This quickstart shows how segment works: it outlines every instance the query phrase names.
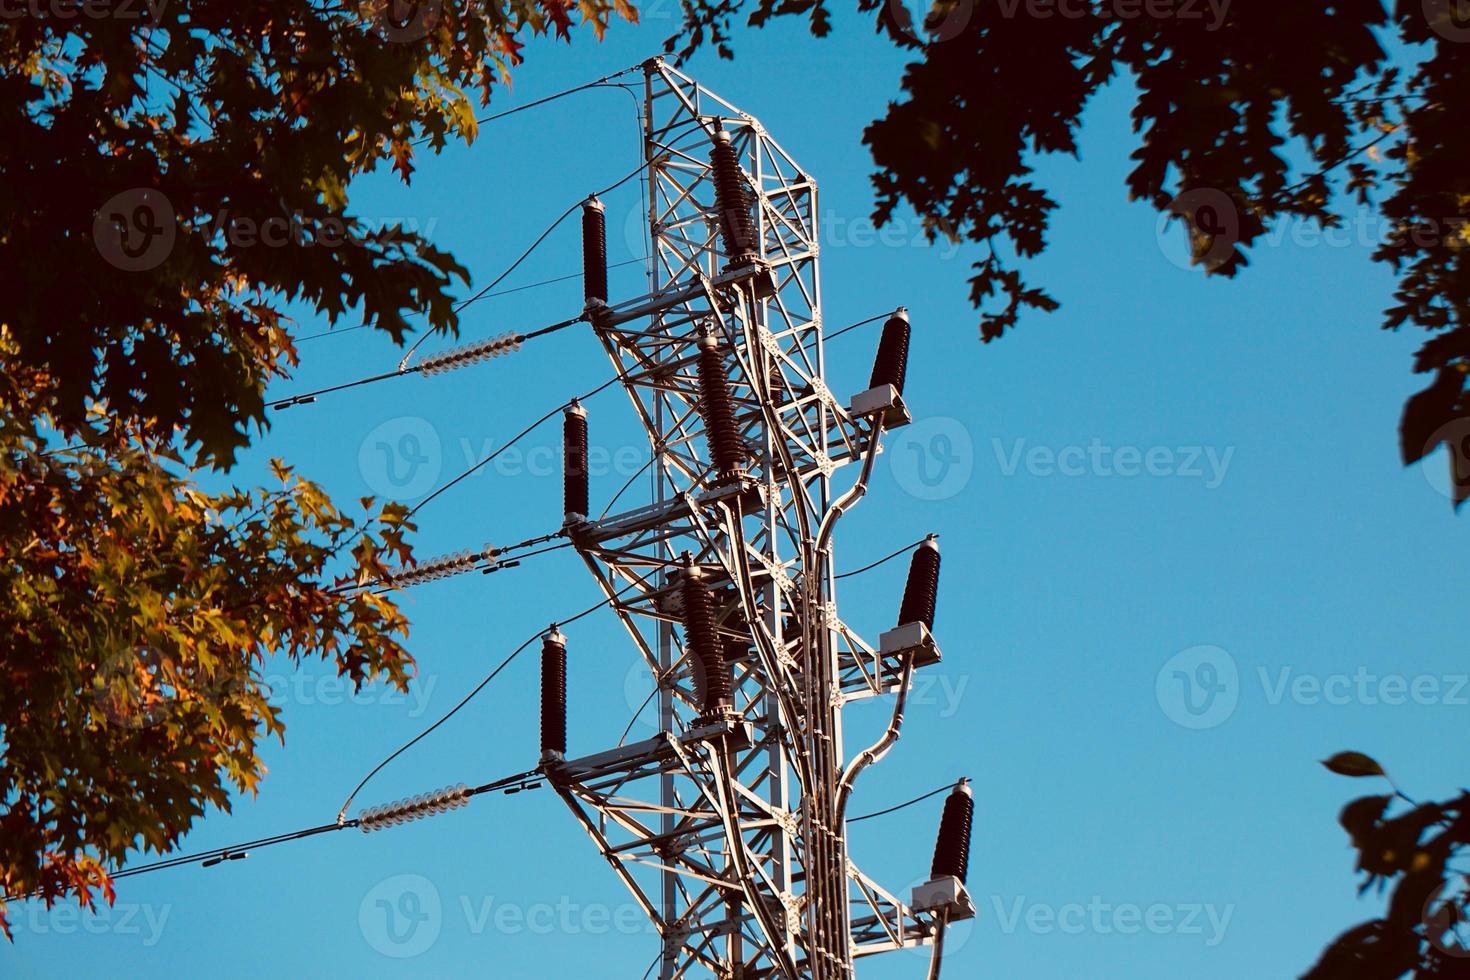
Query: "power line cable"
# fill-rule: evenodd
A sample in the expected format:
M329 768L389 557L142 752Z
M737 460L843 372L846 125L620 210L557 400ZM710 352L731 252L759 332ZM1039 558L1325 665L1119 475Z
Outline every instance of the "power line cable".
M885 563L908 552L922 544L928 538L923 538L899 549L886 556L859 568L836 575L835 579L841 579L860 574L880 566Z
M510 440L485 458L475 463L445 484L438 487L405 514L404 521L412 517L430 502L495 459L575 400L586 401L623 379L620 373L588 392L559 404L518 433ZM332 556L339 554L342 549L359 540L369 532L363 527L356 536L344 540L333 548ZM382 583L370 582L359 584L355 583L343 586L333 591L341 593L349 592L361 587L373 587ZM559 531L540 539L520 543L525 546L559 536ZM512 550L513 546L500 551Z
M570 624L610 604L639 583L634 582L609 598L604 599L568 618L554 622L548 627L539 628L503 660L462 699L444 715L385 758L364 777L351 792L339 811L338 822L342 822L354 798L374 776L400 755L444 724L464 707L502 671L508 666L528 647L550 629Z
M363 822L358 819L350 819L178 856L140 865L128 866L109 872L109 878L116 880L192 864L207 868L226 861L245 859L251 852L279 844L348 829L359 828ZM544 778L538 770L532 770L463 790L458 796L465 799L492 792L499 792L508 795L539 788ZM7 902L37 897L37 893L4 896L3 901Z
M630 88L624 84L612 84L611 80L641 69L642 64L629 67L603 77L533 101L528 103L482 117L475 120L477 126L502 119L521 112L538 107L582 91L598 87L615 88ZM410 145L424 145L432 140L433 136L425 136L412 141Z
M405 520L411 517L433 500L492 461L515 444L569 405L575 400L586 401L623 379L620 374L588 392L575 398L562 402L515 435L512 439L485 458L475 463L445 484L436 489L405 514Z
M850 818L847 822L852 823L882 816L896 812L938 795L954 788L954 783L948 783L943 786L910 800L885 809Z
M825 336L825 341L831 341L857 328L877 321L883 319L892 315L892 311L889 311L849 325L831 334Z
M488 293L483 298L492 298L509 295L522 291L582 278L583 272L576 272ZM366 321L360 324L338 330L328 330L293 339L295 343L340 336L359 330L365 329L373 325L373 321ZM613 269L647 261L648 255L638 257L611 264L607 268ZM422 315L423 310L410 311L407 315L414 316Z
M450 354L463 353L464 357L448 360L442 365L433 357L419 365L410 366L409 361L427 339L439 335L437 331L426 332L411 345L400 360L395 370L291 396L268 403L268 407L278 410L314 402L318 396L419 372L427 368L431 370L446 369L518 348L521 343L584 321L586 316L585 312L578 315L526 333L513 333L449 352ZM490 295L491 290L509 276L568 217L580 208L583 199L579 199L556 219L499 275L485 286L453 307L453 312L457 314L473 303ZM639 174L645 166L640 162L639 166L612 184L594 193L598 197L609 193Z
M525 341L549 334L581 322L585 319L585 315L580 315L523 333L512 332L465 345L434 355L417 365L409 367L401 366L395 370L290 396L266 404L277 411L314 402L318 396L415 373L434 374L469 365L485 359L516 351Z
M637 117L640 152L643 123L642 106L634 87L624 83L614 83L610 80L641 69L642 65L627 68L594 81L500 112L478 118L475 124L483 125L529 109L538 107L572 94L594 88L621 89L633 99ZM578 272L496 292L489 292L470 300L510 294L515 292L581 277L582 273ZM372 326L371 321L364 322L340 331L329 330L297 339L298 342L343 334ZM646 254L638 257L609 265L609 269L645 261L653 257ZM411 141L411 145L422 145L431 140L430 136ZM641 159L636 172L642 172L646 165ZM646 187L640 193L645 205L646 212ZM421 308L408 315L419 315L424 312ZM614 189L624 181L620 181L607 190ZM504 278L503 274L496 282Z
M515 259L507 269L479 291L454 306L453 312L457 314L469 305L483 298L497 285L505 279L564 221L581 207L584 197L573 203L542 232L523 253ZM642 172L646 164L641 161L636 168L612 184L598 191L594 192L593 196L602 196L611 192ZM405 370L409 360L423 342L435 333L429 332L421 336L410 348L399 362L399 371Z

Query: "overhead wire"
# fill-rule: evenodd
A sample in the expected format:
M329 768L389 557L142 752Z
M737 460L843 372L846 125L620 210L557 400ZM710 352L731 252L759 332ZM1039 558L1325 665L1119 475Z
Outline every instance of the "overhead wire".
M404 355L395 370L290 396L267 403L268 408L279 410L313 402L319 396L416 373L417 368L408 366L408 361L426 339L437 334L430 332L421 336ZM514 290L493 294L488 291L507 276L563 221L581 206L580 200L567 210L502 274L481 290L456 305L456 313L478 300L491 295L503 295ZM513 333L513 340L517 344L549 334L584 321L586 313L524 333ZM891 314L886 312L848 325L827 336L825 340L830 341L858 328L885 318ZM626 175L608 188L594 193L600 196L623 184L643 169L641 163L638 169ZM517 288L523 288L580 277L579 273ZM331 335L331 331L300 339L305 340ZM648 256L616 264L624 265L642 261ZM362 329L370 324L365 323L347 330Z
M847 819L849 824L890 814L899 811L950 790L954 789L954 784L951 782L929 792L902 803L880 810Z
M405 516L405 520L413 516L430 502L492 461L519 441L575 401L586 401L622 380L622 375L618 374L590 391L574 398L563 401L518 433L510 440L492 453L475 463L448 482L440 486L409 510Z
M638 719L659 692L659 688L657 684L635 711L629 720L618 741L617 747L621 748L631 732Z
M637 118L639 147L641 156L643 129L643 106L633 87L625 83L616 83L611 80L641 69L641 64L615 72L600 79L559 92L528 103L475 119L477 127L549 103L578 92L596 88L621 89L633 99ZM495 292L486 292L471 299L465 305L475 299L506 295L524 290L582 277L581 271ZM371 320L339 331L329 330L295 339L299 342L340 335L372 326ZM609 269L647 261L654 256L645 255L609 265ZM643 211L647 211L646 174L640 180L640 197L644 204ZM433 137L423 137L411 142L411 145L422 145L430 141ZM408 315L421 315L424 310L414 310ZM639 173L646 167L640 158ZM621 181L608 190L621 185ZM495 281L503 280L504 274Z
M453 312L457 314L471 304L483 298L497 285L510 275L565 220L580 209L585 198L579 198L548 226L511 264L508 268L484 287L453 307ZM615 182L600 190L593 192L593 196L601 196L609 193L641 173L645 166L641 160L637 167ZM422 335L407 351L399 363L399 371L406 370L409 360L424 341L435 333L431 331Z
M587 392L558 404L534 422L524 428L507 442L484 458L476 462L446 483L438 487L407 511L403 519L408 521L429 503L498 457L570 404L575 400L586 401L623 379L621 373ZM348 583L335 590L340 593L353 591L360 588L373 588L387 583L379 581ZM335 547L333 556L368 533L365 527L355 537L345 539ZM557 531L538 539L532 539L532 544L560 536L563 532ZM513 546L499 549L497 553L512 550ZM391 590L391 586L379 592Z
M338 821L342 822L355 797L375 775L410 748L444 724L464 707L487 686L528 647L550 629L570 624L612 603L639 583L635 581L610 597L606 598L570 617L553 622L549 627L540 627L505 658L450 710L379 763L353 789L339 811Z
M400 360L395 370L281 398L268 403L268 407L279 410L313 402L318 396L416 373L420 366L410 366L409 362L418 349L428 338L439 335L438 331L430 331L421 335L409 348ZM583 199L579 199L560 215L506 269L480 290L454 305L453 311L456 315L473 303L488 296L495 287L512 273L568 217L580 208ZM517 346L525 341L549 334L587 320L584 312L573 317L524 333L514 332L509 339ZM639 166L608 186L593 193L598 196L609 193L639 174L645 166L640 162Z
M825 336L824 340L829 341L833 340L857 328L886 318L892 315L892 311L885 312L849 325Z
M477 126L501 119L534 108L541 106L579 92L597 87L620 88L628 88L621 84L611 84L611 80L642 69L641 63L602 77L591 82L585 83L541 98L528 103L475 119ZM411 141L411 145L424 145L432 140L433 136L425 136Z
M173 857L145 864L121 867L108 873L109 878L116 880L192 864L210 867L225 861L247 858L250 852L279 844L348 829L360 827L359 819L350 819L306 828L299 830ZM508 795L539 788L544 778L537 769L502 778L464 790L463 796L467 798L498 791ZM5 895L0 901L8 902L37 897L36 893Z
M318 396L415 373L435 373L465 366L483 359L518 350L525 341L549 334L584 321L586 315L581 314L524 333L513 332L443 352L443 356L434 356L418 365L408 366L402 364L394 370L289 396L267 403L267 407L277 411L314 402Z
M349 794L338 813L337 819L339 823L343 823L346 814L356 796L375 775L406 751L448 721L494 679L506 667L515 660L523 650L543 634L544 629L538 629L498 665L469 692L464 698L440 718L389 755L363 777Z
M509 295L522 291L582 278L583 271L572 273L487 293L485 299ZM300 337L294 338L295 343L344 335L351 332L368 328L374 324L371 320L363 323L337 330L328 330ZM612 269L647 261L649 256L645 255L610 264L607 268ZM414 310L406 314L412 316L422 315L423 310Z
M927 538L922 538L862 567L835 575L835 579L842 579L860 574L880 566L885 563L906 553L924 543Z

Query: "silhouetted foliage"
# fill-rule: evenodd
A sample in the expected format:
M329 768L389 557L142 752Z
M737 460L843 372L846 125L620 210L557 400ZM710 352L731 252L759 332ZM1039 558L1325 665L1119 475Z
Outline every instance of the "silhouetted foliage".
M1371 209L1383 229L1373 256L1395 269L1399 283L1383 326L1417 325L1434 334L1420 349L1413 370L1435 376L1428 388L1408 402L1401 426L1402 459L1407 465L1448 444L1457 506L1470 494L1470 399L1464 394L1470 353L1470 127L1456 104L1470 88L1470 24L1457 0L1350 0L1329 4L1236 0L1144 3L1139 0L936 0L918 24L901 0L858 0L890 40L916 54L903 75L901 95L864 134L879 169L873 176L880 224L906 203L925 220L930 232L985 245L970 283L984 341L1000 338L1027 309L1054 310L1058 304L1044 289L1028 284L1013 263L1041 254L1056 202L1053 191L1035 178L1034 162L1047 154L1077 154L1077 128L1092 96L1120 76L1138 88L1131 119L1138 141L1126 186L1131 196L1186 223L1194 261L1209 274L1234 277L1248 264L1251 247L1278 220L1306 220L1337 228L1352 209ZM828 31L827 0L686 0L684 31L668 43L686 53L708 42L730 57L729 25L740 14L756 26L778 15L805 15L818 36ZM1384 46L1397 40L1408 56L1390 60Z
M901 95L864 133L875 162L876 220L885 224L903 204L916 210L931 234L985 245L970 284L984 342L1000 338L1027 309L1054 311L1058 303L1006 262L1041 255L1056 199L1035 176L1035 161L1049 154L1077 155L1081 118L1094 94L1120 78L1137 88L1131 123L1138 140L1126 185L1131 197L1184 224L1193 262L1210 275L1235 277L1249 264L1250 250L1276 221L1301 220L1339 228L1351 211L1371 211L1383 229L1373 256L1393 268L1399 281L1383 327L1418 326L1432 334L1416 354L1414 370L1433 379L1406 404L1400 427L1401 458L1408 466L1446 444L1457 508L1470 494L1470 125L1458 101L1470 88L1470 18L1458 0L1350 0L1329 4L1231 0L1209 3L1055 0L934 0L920 24L901 0L857 0L886 37L915 55L903 74ZM1365 889L1395 883L1387 915L1341 935L1307 976L1314 978L1470 977L1470 950L1454 936L1470 907L1470 877L1450 861L1470 848L1470 794L1389 817L1390 796L1366 797L1347 806L1341 819L1359 851ZM739 15L756 27L779 15L805 15L817 37L830 30L827 0L684 0L684 27L666 46L685 56L706 43L731 58L730 25ZM1347 751L1326 762L1335 773L1358 777L1384 775L1372 758ZM1391 59L1385 46L1395 43L1405 52Z
M1365 876L1358 892L1391 890L1385 915L1348 929L1331 944L1302 980L1395 980L1408 975L1418 980L1470 977L1470 877L1452 862L1470 853L1470 792L1441 803L1417 804L1396 789L1393 794L1368 796L1352 801L1343 808L1340 820L1358 854L1357 868ZM1341 753L1323 763L1335 773L1357 777L1386 775L1376 762L1358 753ZM1409 808L1391 816L1389 810L1396 799L1407 803Z
M634 16L619 0L500 0L471 6L374 0L359 5L206 0L11 5L0 32L0 614L0 896L112 896L108 869L140 850L168 851L208 806L228 807L230 790L252 791L263 773L257 740L285 731L259 674L265 657L320 658L358 686L373 678L404 687L414 666L401 642L408 624L390 596L347 587L381 579L387 557L409 561L404 508L362 500L365 518L349 518L316 486L276 463L278 486L203 493L190 475L226 468L266 423L263 390L297 363L286 303L299 302L334 323L350 315L402 341L417 310L433 331L454 332L450 287L466 270L412 230L365 222L348 208L348 182L385 162L408 180L416 148L475 136L474 108L517 61L527 32L567 34L577 13L600 35L613 8Z

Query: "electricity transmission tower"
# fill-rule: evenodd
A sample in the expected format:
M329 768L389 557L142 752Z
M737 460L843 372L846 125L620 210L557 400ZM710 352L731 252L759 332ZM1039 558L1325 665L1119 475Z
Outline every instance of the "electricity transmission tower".
M870 388L844 406L825 383L815 183L756 120L657 58L644 65L644 142L651 250L649 294L625 301L608 296L603 205L589 198L583 210L586 316L614 364L652 443L651 500L643 507L601 519L589 519L586 414L576 404L565 414L567 532L653 674L659 735L585 756L566 752L567 641L555 630L543 642L543 767L548 780L657 928L663 944L657 976L851 978L855 957L940 941L946 921L974 914L963 884L969 832L969 791L961 784L948 802L932 880L909 900L884 890L849 859L844 812L855 778L896 741L913 670L940 660L931 635L939 553L932 539L916 550L899 626L870 646L838 616L833 565L833 528L865 492L885 429L909 422L901 396L909 328L902 309L888 320ZM843 741L842 710L846 702L896 693L893 719L879 741L848 758Z

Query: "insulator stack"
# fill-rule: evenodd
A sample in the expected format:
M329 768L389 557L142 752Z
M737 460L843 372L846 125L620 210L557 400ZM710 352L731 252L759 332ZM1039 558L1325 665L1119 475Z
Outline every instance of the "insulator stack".
M942 815L931 868L931 880L948 876L964 882L967 876L974 805L968 779L961 779L946 799Z
M543 637L541 668L541 742L542 758L564 758L567 744L567 704L566 685L567 679L565 637L554 628Z
M932 631L934 623L940 567L940 556L937 537L931 534L915 551L912 557L898 621L900 626L912 623L922 623Z
M711 459L722 478L729 478L739 470L747 458L747 452L736 425L733 405L723 359L717 339L707 334L698 340L697 370L700 392L700 410L706 430Z
M486 340L459 346L430 356L410 370L429 375L443 373L519 350L524 337L513 331Z
M564 511L566 524L573 524L585 521L589 512L589 470L588 427L585 409L575 399L564 411Z
M582 217L584 297L589 308L605 303L608 298L608 272L605 215L604 205L593 195L583 203Z
M726 132L721 131L714 134L711 156L712 178L722 240L726 254L733 260L754 257L757 249L755 226L751 213L751 195L747 192L738 153Z
M730 676L724 653L724 646L716 628L713 598L698 568L688 568L682 577L681 588L685 642L694 676L696 699L703 713L712 713L731 704Z
M467 786L461 783L454 786L366 809L359 814L359 829L366 833L406 823L429 816L439 814L468 805L470 794Z
M412 586L465 573L473 570L479 561L495 555L495 549L488 545L480 551L465 550L451 554L430 559L411 567L395 567L382 581L384 585Z
M874 388L884 385L892 385L899 394L903 393L910 337L910 324L906 308L899 307L885 323L877 351L869 387Z

